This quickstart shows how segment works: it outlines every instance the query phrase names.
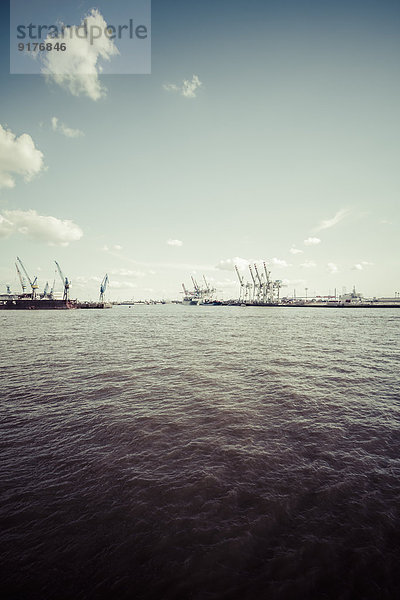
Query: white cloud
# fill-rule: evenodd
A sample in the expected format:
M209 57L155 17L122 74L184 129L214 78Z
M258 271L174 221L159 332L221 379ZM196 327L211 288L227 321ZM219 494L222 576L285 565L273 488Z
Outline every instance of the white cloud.
M192 80L184 80L181 86L174 84L168 83L170 84L164 84L163 87L166 91L178 92L183 96L187 98L196 98L196 93L199 87L203 85L198 76L193 74Z
M223 259L219 261L215 268L219 270L226 270L230 271L234 269L235 265L237 266L239 271L244 271L248 269L249 265L254 266L252 265L257 264L258 268L263 269L263 264L264 262L269 266L271 265L280 268L287 268L293 265L288 264L285 260L274 257L270 259L263 261L262 259L246 259L237 257L230 259Z
M43 155L36 147L30 135L24 133L18 137L10 131L4 129L0 124L0 188L13 188L15 185L15 175L21 175L27 182L44 168Z
M329 273L334 274L338 272L338 266L334 263L331 262L327 264L327 269Z
M309 260L299 265L303 268L314 268L316 267L316 263L313 261L311 260Z
M122 250L123 248L122 246L118 244L115 244L111 246L105 245L102 247L103 251L108 252L117 251L117 252Z
M180 247L184 244L183 243L181 240L175 239L168 239L166 243L170 246Z
M5 210L0 217L0 237L8 237L13 234L20 234L37 241L45 242L51 245L58 245L67 246L70 242L79 240L82 237L83 233L79 226L74 223L70 220L61 220L52 216L44 216L40 215L34 210L29 210L25 211L19 210Z
M290 253L294 255L298 254L303 253L303 251L294 247L291 247L290 249Z
M229 271L233 270L236 265L241 272L248 268L249 264L253 264L249 260L238 257L236 257L232 259L223 259L219 261L215 268L219 270L225 270Z
M352 266L352 270L357 270L361 271L365 269L364 268L369 266L373 266L373 263L366 261L362 261L359 263L355 264Z
M51 122L53 131L58 132L59 132L65 136L70 138L74 138L79 137L84 135L84 134L81 130L77 129L73 129L68 127L63 123L59 122L59 119L56 117L52 117Z
M274 258L268 260L267 262L272 265L277 267L286 268L292 266L285 261L285 260L274 257Z
M330 228L334 226L338 223L349 213L349 209L341 209L330 219L324 220L320 222L320 224L313 230L315 231L319 231Z
M85 95L95 101L105 95L107 89L100 83L99 76L103 70L99 63L100 59L109 61L112 57L119 54L118 50L113 41L103 34L90 40L90 31L105 31L107 24L100 12L96 9L92 9L90 13L81 21L80 26L65 27L64 36L66 47L66 51L43 52L40 57L43 62L41 72L47 76L52 81L75 96ZM88 35L80 37L85 20L87 24ZM44 42L54 42L54 38L48 36ZM61 43L63 38L58 38Z
M310 237L305 240L304 241L304 245L309 246L317 245L321 243L321 240L318 238L314 237Z
M143 277L147 274L145 272L137 270L132 270L123 268L119 268L110 271L111 274L124 277L135 277L140 278L138 277Z
M110 288L122 290L125 289L133 289L137 288L137 284L134 283L129 281L120 281L110 280L109 285Z

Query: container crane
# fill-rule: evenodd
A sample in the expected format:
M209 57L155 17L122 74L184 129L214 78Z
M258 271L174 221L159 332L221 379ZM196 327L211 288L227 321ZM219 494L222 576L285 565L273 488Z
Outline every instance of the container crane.
M200 290L199 286L196 281L193 277L192 275L191 277L194 287L195 290L198 294L200 291Z
M107 273L104 277L100 287L100 291L99 302L102 303L104 302L104 296L109 280L108 275Z
M273 301L271 290L270 271L268 271L267 266L265 260L263 263L266 281L266 289L267 301L269 302Z
M254 302L255 300L256 286L257 288L255 279L251 265L249 265L249 269L253 283L253 288L252 301Z
M64 276L60 267L57 261L54 261L61 279L64 287L63 298L64 302L69 300L69 290L70 284L68 278Z
M240 275L237 265L235 265L235 269L238 279L239 279L240 287L239 302L246 299L245 298L244 288L245 286L244 281L244 277Z
M33 301L36 297L36 291L38 288L37 281L37 277L32 281L29 276L20 258L18 257L17 256L17 261L21 267L26 277L29 282L32 292L31 293L31 297ZM18 268L17 266L17 271L19 271ZM21 284L22 286L22 282L21 280Z
M261 296L263 292L263 285L262 280L259 273L256 263L254 263L254 267L257 278L259 282L258 290L259 289L257 297L258 301L262 300L261 299ZM264 298L263 300L265 301Z
M277 291L277 301L279 304L280 298L280 289L282 286L282 281L280 280L276 280L274 283L274 287Z
M206 279L204 275L203 274L203 278L205 285L205 290L206 294L210 294L211 292L211 288Z

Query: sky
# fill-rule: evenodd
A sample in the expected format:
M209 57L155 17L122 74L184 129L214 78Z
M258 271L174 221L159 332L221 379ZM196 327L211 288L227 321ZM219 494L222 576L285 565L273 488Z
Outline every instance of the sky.
M97 299L101 279L109 273L108 299L180 299L181 284L206 275L224 299L238 297L239 288L234 265L250 280L247 265L266 260L274 278L283 281L285 295L325 295L355 288L369 297L393 296L400 291L399 210L400 3L390 0L280 0L211 0L153 1L147 46L129 46L129 41L103 38L90 45L84 40L62 57L60 52L33 61L38 75L10 74L10 45L15 68L16 41L14 29L10 37L9 3L0 2L0 293L20 289L14 262L19 255L32 279L37 275L40 289L54 278L54 259L71 281L71 297ZM144 18L134 2L71 0L47 18L78 26L86 16L105 26ZM46 0L26 0L30 15L36 2L38 19L46 21ZM145 48L143 72L138 72L138 47ZM24 0L18 0L18 19L24 17Z

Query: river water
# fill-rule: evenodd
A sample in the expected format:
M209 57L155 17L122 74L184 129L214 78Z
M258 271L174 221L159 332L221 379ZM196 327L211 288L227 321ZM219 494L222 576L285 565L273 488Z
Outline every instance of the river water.
M400 311L392 310L154 306L116 307L105 311L0 312L1 428L1 553L0 594L8 600L82 600L86 599L151 600L321 599L356 600L398 598L400 553Z

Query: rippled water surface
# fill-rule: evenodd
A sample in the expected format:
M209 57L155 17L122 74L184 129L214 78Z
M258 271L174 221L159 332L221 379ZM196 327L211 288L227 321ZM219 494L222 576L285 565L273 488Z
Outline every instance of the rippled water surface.
M400 482L399 420L400 398L400 310L242 308L162 306L115 307L109 311L0 312L1 425L1 561L0 594L8 600L81 600L85 599L178 600L394 599L399 597L400 536L399 532Z

